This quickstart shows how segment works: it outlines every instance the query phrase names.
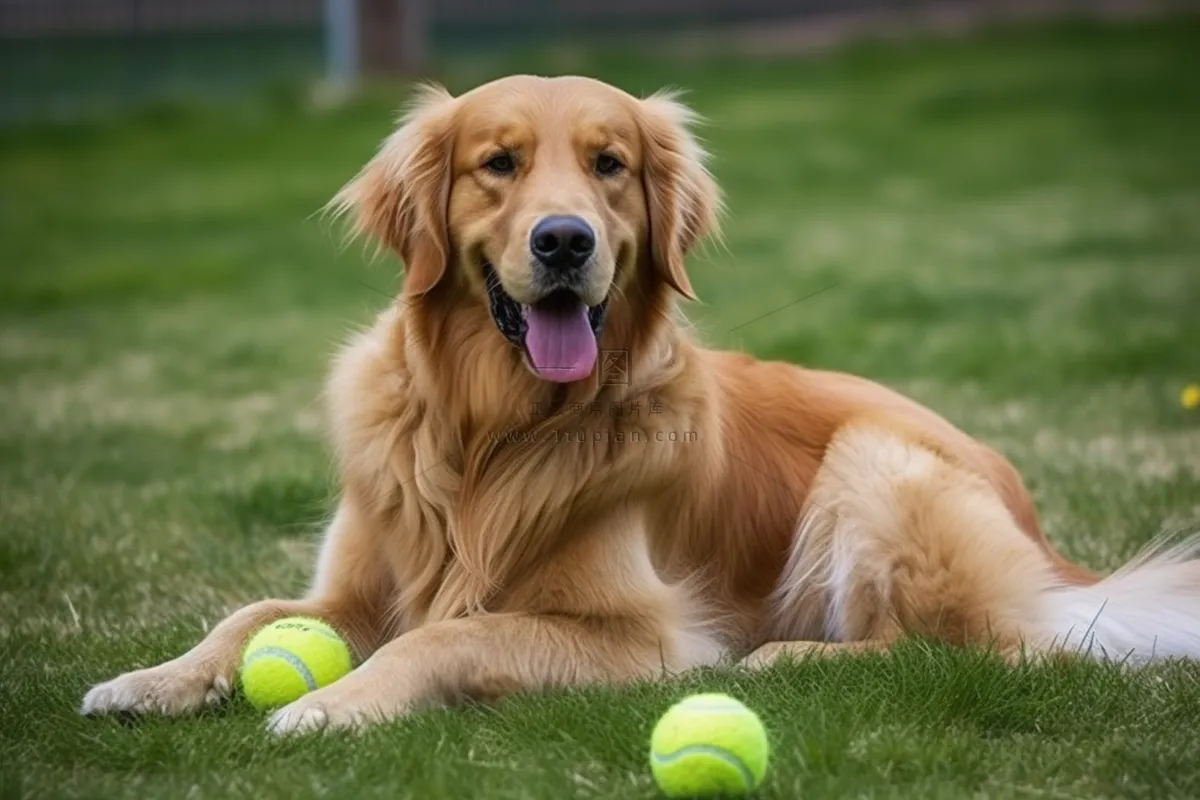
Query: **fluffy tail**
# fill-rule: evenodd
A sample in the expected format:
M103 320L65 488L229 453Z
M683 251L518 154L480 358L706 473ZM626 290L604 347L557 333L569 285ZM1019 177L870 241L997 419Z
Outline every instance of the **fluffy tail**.
M1138 664L1166 658L1200 658L1200 535L1193 535L1175 544L1161 539L1148 547L1135 560L1093 585L1052 589L1045 592L1039 640L1043 647L1080 653L1103 659L1122 660Z

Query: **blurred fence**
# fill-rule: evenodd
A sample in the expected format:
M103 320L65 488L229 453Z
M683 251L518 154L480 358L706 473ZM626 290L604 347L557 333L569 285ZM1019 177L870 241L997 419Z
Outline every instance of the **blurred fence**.
M320 75L323 69L322 0L0 0L0 121L45 117L74 116L164 97L243 92L252 87L303 80Z
M403 56L431 51L442 57L521 44L559 44L602 35L622 39L623 34L687 30L750 23L930 6L929 0L0 0L0 122L48 116L71 116L166 97L244 92L266 86L298 86L332 73L354 74L350 60L366 59L382 66L405 67ZM941 0L940 7L1035 5L1031 0ZM418 20L401 36L394 35L400 7L421 8ZM1088 6L1087 0L1068 1L1066 5Z

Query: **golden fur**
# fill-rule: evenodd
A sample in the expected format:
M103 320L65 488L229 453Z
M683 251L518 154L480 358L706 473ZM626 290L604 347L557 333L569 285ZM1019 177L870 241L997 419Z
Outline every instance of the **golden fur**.
M639 100L594 80L516 76L454 98L439 89L425 92L379 152L334 201L361 230L396 252L406 263L403 295L337 357L327 390L342 492L306 599L256 602L229 617L192 651L164 665L124 675L90 691L83 710L185 712L227 695L245 637L272 619L293 613L325 617L346 634L362 664L353 674L278 711L270 725L278 733L394 718L422 705L586 681L621 681L739 658L754 666L828 642L833 649L879 649L904 634L999 648L1007 654L1063 646L1123 647L1132 619L1086 636L1075 623L1128 593L1128 614L1143 614L1146 577L1175 591L1160 601L1187 624L1198 617L1196 568L1184 552L1158 556L1105 582L1060 557L1045 540L1021 478L1003 458L922 406L867 380L702 348L677 316L676 297L692 294L683 258L701 238L714 233L721 200L690 130L691 113L668 95ZM597 259L581 292L589 305L611 296L601 347L629 353L627 384L596 379L559 384L537 378L490 317L481 263L489 261L512 298L534 302L525 246L535 220L562 212L581 216L597 231ZM518 155L515 176L496 176L479 165L498 149ZM600 150L619 156L625 170L599 179L590 166ZM1181 635L1168 655L1196 655L1197 641Z

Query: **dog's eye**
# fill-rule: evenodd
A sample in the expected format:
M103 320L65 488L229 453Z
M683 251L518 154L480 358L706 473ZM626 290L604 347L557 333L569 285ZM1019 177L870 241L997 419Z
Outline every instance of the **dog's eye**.
M513 173L516 167L513 157L507 153L502 153L494 156L487 161L484 165L488 170L498 175L507 175Z
M613 155L606 153L602 153L597 156L594 167L595 172L599 175L607 177L612 176L620 172L624 167L623 163Z

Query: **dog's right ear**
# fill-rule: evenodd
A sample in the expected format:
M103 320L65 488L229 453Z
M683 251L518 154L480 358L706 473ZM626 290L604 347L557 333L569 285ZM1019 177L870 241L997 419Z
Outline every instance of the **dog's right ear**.
M449 257L448 214L453 136L452 119L453 97L440 86L429 85L421 88L401 120L399 129L385 140L377 153L351 182L342 188L329 204L336 214L350 214L355 234L369 234L398 254L405 263L404 294L417 297L431 290L445 274Z

